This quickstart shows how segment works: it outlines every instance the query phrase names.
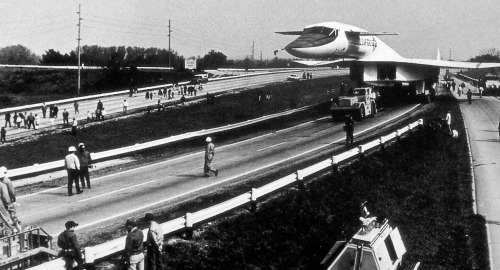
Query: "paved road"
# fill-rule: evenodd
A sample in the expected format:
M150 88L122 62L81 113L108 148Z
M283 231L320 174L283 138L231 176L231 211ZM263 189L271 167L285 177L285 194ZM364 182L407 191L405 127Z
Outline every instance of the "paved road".
M203 85L203 91L198 91L198 95L210 94L224 92L232 90L241 89L253 88L271 83L286 81L286 77L290 74L303 74L300 72L291 72L287 73L283 73L262 75L238 78L211 82ZM128 94L112 96L100 99L108 115L123 112L123 102L126 98L129 104L128 109L140 108L148 106L156 106L159 99L161 102L176 101L180 100L180 95L175 94L174 99L168 100L162 97L158 98L158 90L155 90L155 95L152 100L145 100L145 92L141 92L130 98ZM87 111L94 112L97 106L98 99L94 100L85 100L79 102L79 114L75 114L73 103L62 104L58 104L59 110L58 117L53 124L49 118L41 119L40 128L42 129L58 127L62 127L62 113L65 108L69 113L70 124L73 117L79 120L86 119ZM345 70L328 69L330 70L320 70L312 71L314 78L341 75L347 75L349 71ZM33 130L11 128L7 128L7 139L14 137L31 134L37 132ZM34 110L27 110L22 112L37 114L42 117L41 108ZM0 123L3 127L5 124L4 115L1 115ZM188 102L191 97L187 96ZM10 113L13 117L13 112ZM49 113L47 111L47 118Z
M18 201L21 205L19 216L23 223L40 226L52 234L60 232L65 221L71 219L80 223L79 229L91 228L106 221L123 220L135 214L139 214L160 204L167 206L176 203L176 199L200 190L207 191L215 185L222 186L239 181L243 181L265 171L302 158L312 152L323 151L331 151L334 141L344 141L342 123L331 124L330 118L326 117L322 119L229 145L220 145L215 141L217 147L214 165L221 170L219 177L202 178L203 156L203 144L198 152L176 157L144 167L129 170L92 180L92 189L68 198L66 187L55 188L32 194L18 197ZM380 113L377 117L357 123L356 132L387 120L408 108L401 108L396 110Z
M488 238L490 250L490 265L492 270L496 269L500 269L500 211L497 210L500 205L500 139L499 135L500 107L500 100L495 97L486 97L473 96L472 104L468 105L466 94L459 97L454 91L454 94L459 101L468 130L472 152L475 183L475 190L477 209L477 213L484 216L487 220ZM466 83L468 88L476 88Z

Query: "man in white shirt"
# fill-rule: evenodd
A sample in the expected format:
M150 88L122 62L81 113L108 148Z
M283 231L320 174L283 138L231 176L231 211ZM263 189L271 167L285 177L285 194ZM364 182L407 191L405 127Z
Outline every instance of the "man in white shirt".
M72 196L73 195L72 190L73 182L75 182L75 186L77 193L77 194L81 194L83 192L80 188L79 183L79 179L80 163L78 157L75 155L76 149L74 146L70 146L68 149L69 154L65 157L65 167L67 171L68 175L68 196Z
M146 265L145 265L147 270L162 270L163 268L161 254L164 236L163 237L163 232L160 225L154 221L154 215L150 213L147 213L144 218L145 222L149 225L149 229L147 233L147 237L146 244L147 248Z
M127 100L124 100L123 105L123 113L126 113L127 112L128 102Z
M452 134L451 125L451 114L449 110L446 115L446 124L448 129L448 133L451 134Z

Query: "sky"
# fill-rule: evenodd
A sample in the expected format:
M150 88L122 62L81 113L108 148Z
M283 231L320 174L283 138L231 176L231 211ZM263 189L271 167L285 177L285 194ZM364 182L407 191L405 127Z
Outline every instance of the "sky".
M329 21L335 21L357 26L369 31L399 32L400 36L384 36L380 38L404 57L435 59L438 46L444 59L463 60L467 60L491 48L500 49L500 3L496 0L295 0L103 0L2 0L0 4L0 48L20 44L40 56L51 48L64 54L77 48L78 28L78 9L81 4L81 45L149 47L168 49L168 31L169 19L171 26L171 49L184 57L203 56L211 50L224 53L230 59L242 59L253 54L256 59L272 59L274 50L283 48L295 37L275 34L276 31L302 30L307 25ZM282 50L277 56L283 58L293 58Z

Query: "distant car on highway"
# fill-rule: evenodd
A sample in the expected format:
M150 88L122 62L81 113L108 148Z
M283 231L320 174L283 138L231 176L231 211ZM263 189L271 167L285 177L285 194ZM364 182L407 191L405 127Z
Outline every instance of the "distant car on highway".
M293 81L300 81L301 79L302 78L298 75L296 74L292 74L288 76L287 79Z

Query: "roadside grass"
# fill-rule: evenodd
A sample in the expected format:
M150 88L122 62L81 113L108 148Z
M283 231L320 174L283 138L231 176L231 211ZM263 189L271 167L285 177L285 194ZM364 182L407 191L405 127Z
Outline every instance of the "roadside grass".
M384 151L371 153L364 161L355 161L341 168L339 173L326 173L306 182L306 191L292 188L273 196L259 205L258 211L254 213L242 210L229 217L221 218L200 228L191 242L174 237L167 240L163 253L167 269L320 269L319 263L334 243L339 240L349 240L359 227L359 206L362 201L368 200L371 212L380 217L387 217L400 231L407 249L402 269L412 269L418 261L426 269L485 269L480 266L487 266L487 250L483 220L472 213L471 181L464 126L456 101L447 96L440 96L433 111L428 111L422 116L426 119L442 116L450 109L455 121L453 127L461 135L456 139L427 128L393 144Z
M327 78L321 78L305 81L271 85L261 88L217 96L213 105L204 101L183 107L170 107L164 112L141 113L136 115L124 118L107 120L99 124L89 125L81 129L75 137L68 132L46 131L31 140L0 146L0 161L10 169L62 159L67 153L68 147L83 142L91 152L98 152L167 137L187 132L221 126L291 109L292 108L327 102L332 94L330 90L341 83L349 80L347 76L337 76Z

